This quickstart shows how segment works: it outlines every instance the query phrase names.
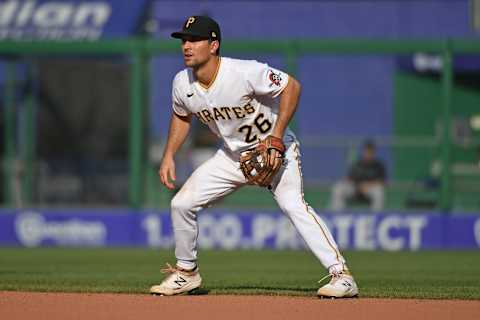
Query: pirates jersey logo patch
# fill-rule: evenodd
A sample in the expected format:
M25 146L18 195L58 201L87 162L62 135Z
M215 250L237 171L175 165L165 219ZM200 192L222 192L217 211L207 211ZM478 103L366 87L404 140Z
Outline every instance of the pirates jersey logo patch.
M280 73L275 73L271 70L269 70L269 79L274 85L279 86L280 86L282 79L280 75Z

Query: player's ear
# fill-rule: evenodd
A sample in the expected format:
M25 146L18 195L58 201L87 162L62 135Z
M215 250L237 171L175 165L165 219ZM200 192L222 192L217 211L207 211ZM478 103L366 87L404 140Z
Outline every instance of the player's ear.
M210 51L212 55L215 55L217 51L219 48L219 41L215 40L213 41L211 41L210 46Z

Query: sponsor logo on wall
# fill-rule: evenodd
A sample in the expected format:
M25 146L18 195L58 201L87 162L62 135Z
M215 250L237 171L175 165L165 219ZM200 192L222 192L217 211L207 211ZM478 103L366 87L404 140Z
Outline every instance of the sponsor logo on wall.
M28 247L51 246L143 246L163 248L174 248L174 238L170 216L167 212L155 212L145 213L130 211L118 212L114 210L106 212L97 211L89 212L47 211L27 210L9 214L0 214L0 245L19 245ZM389 251L452 248L480 248L480 217L471 215L404 214L339 214L322 216L340 248L358 250L385 250ZM272 212L241 213L237 212L205 212L198 216L198 246L203 249L305 249L306 245L288 218L284 215Z
M27 247L36 247L45 244L49 244L61 246L102 246L106 244L106 240L107 230L105 225L101 222L94 222L84 221L74 218L63 221L47 221L44 215L31 211L33 212L25 212L18 215L15 220L15 229L17 237L21 244Z
M305 247L304 243L289 220L285 216L266 214L257 214L249 216L241 216L233 214L211 215L213 214L203 214L198 216L198 227L199 231L198 244L200 248L209 249L213 248L220 249L260 249L264 248L287 249L300 249ZM166 231L163 227L165 223L164 216L151 214L144 218L142 222L142 227L146 233L147 245L155 247L172 247L174 242L173 235L170 230Z
M370 250L379 249L391 251L402 250L417 250L421 248L422 244L422 232L428 223L428 218L424 216L399 216L395 215L389 216L379 219L374 216L370 215L355 217L351 215L343 215L334 217L329 220L332 230L336 235L336 239L340 248L352 248L362 250Z
M248 220L241 216L233 214L214 215L204 214L198 217L199 234L198 245L202 248L235 249L239 248L260 249L264 248L285 249L299 249L307 247L304 242L288 219L284 215L261 214L254 214ZM324 218L335 237L339 247L345 249L374 250L378 249L391 251L404 250L420 250L423 243L423 232L428 224L428 218L424 216L387 216L382 219L372 215L359 216L347 215L340 215ZM157 215L149 215L142 221L142 226L147 235L147 245L157 247L170 247L173 243L172 234L163 228L162 217Z
M112 9L108 1L49 1L21 0L8 0L0 2L0 39L60 39L64 38L75 39L96 39L100 37L106 24L110 17Z

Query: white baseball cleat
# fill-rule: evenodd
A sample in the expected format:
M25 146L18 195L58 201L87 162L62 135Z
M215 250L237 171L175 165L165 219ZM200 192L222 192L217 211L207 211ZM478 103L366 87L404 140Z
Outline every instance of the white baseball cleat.
M200 287L202 280L199 274L197 266L192 271L182 269L178 267L173 267L167 263L167 268L161 270L162 273L169 273L169 275L163 280L161 284L152 286L150 289L150 293L156 295L163 295L167 296L176 295L187 293L191 291Z
M330 274L323 278L319 282L330 276L331 278L329 283L321 287L317 292L317 297L338 298L348 298L357 297L359 292L358 287L352 276L349 271L345 270L339 273Z

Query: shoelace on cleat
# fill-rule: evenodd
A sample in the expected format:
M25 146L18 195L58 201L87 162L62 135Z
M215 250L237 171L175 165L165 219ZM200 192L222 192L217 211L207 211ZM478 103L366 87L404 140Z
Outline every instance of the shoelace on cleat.
M192 270L191 271L182 269L178 267L177 266L173 267L168 263L166 263L166 268L162 269L161 268L161 273L166 274L166 273L173 274L178 272L184 274L188 276L194 275L196 272L197 268L195 268Z
M172 267L169 263L166 263L166 267L160 270L161 273L164 274L169 274L169 275L165 277L164 282L171 278L174 274L178 271L176 267Z
M166 263L166 268L161 269L161 273L165 274L166 273L173 273L177 272L177 268L176 267L172 267L169 263Z
M333 285L341 276L341 272L339 273L332 273L328 274L320 279L318 282L319 283L321 283L326 279L330 277L331 278L330 283Z

